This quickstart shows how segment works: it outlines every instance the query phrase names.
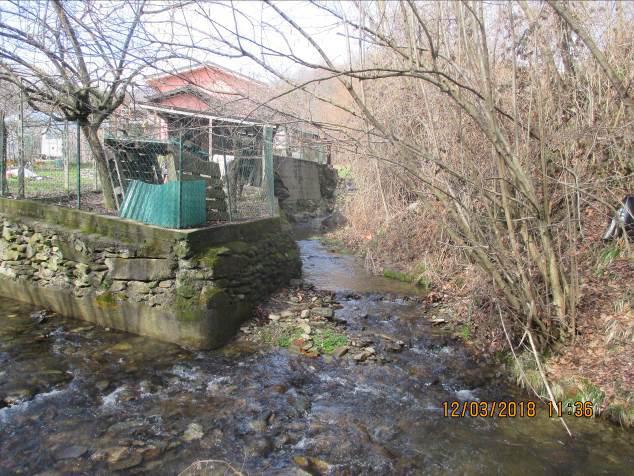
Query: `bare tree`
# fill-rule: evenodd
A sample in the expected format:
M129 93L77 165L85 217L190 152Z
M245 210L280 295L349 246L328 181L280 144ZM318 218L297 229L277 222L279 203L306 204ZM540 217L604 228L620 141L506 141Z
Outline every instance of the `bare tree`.
M148 50L137 35L144 12L145 1L107 2L63 2L59 0L48 0L36 2L7 1L0 4L0 79L12 83L21 89L28 104L34 109L61 120L76 121L91 148L103 189L105 206L110 209L114 208L113 190L108 175L107 161L98 131L101 125L124 101L129 86L149 61Z
M579 297L576 256L579 240L580 204L594 193L585 163L575 149L579 141L593 141L582 124L571 134L571 119L580 106L577 92L588 88L587 80L577 73L581 65L592 76L594 59L612 83L610 110L619 117L627 117L627 78L620 79L594 42L591 33L560 4L486 4L482 2L405 2L311 3L314 10L338 22L351 50L358 41L358 59L345 64L331 57L314 30L301 21L292 7L268 1L268 17L275 16L278 22L264 22L239 4L234 6L233 22L224 22L214 15L206 2L184 7L198 16L194 26L183 16L182 25L196 37L212 38L218 46L200 46L200 51L221 51L227 56L246 56L287 84L289 93L300 90L340 112L339 120L329 126L338 127L343 144L367 160L383 162L381 176L391 169L399 188L408 188L429 206L441 202L447 221L445 228L455 246L467 254L491 280L521 335L527 332L541 350L554 341L573 339L576 332L575 312ZM281 58L322 73L323 80L337 80L351 101L325 95L312 87L313 81L297 82L275 64ZM547 35L536 23L544 21L554 26L558 35ZM381 179L381 201L388 221L390 213ZM592 54L570 45L579 37ZM584 153L591 156L598 138ZM628 144L616 144L625 151Z

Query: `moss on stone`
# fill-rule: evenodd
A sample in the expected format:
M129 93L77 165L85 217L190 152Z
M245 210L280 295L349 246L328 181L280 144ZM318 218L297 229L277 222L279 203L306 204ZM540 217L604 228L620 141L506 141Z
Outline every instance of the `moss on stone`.
M104 274L104 276L102 280L100 285L101 289L105 290L109 290L113 283L113 279L108 276Z
M203 316L203 312L201 308L196 300L191 298L187 298L181 295L177 295L175 300L176 314L178 320L183 321L189 322L196 321L200 320Z
M104 309L112 308L117 306L117 301L113 293L109 291L106 291L96 296L95 300L98 307Z
M201 306L205 307L209 307L219 295L225 293L223 289L217 287L207 286L203 288L200 294L200 302Z
M148 241L145 241L138 251L139 256L150 257L159 256L163 256L166 250L166 246L158 240L152 240Z
M389 269L384 269L383 276L387 278L399 281L413 284L426 290L430 287L431 284L424 274L424 272L418 275L415 275Z
M175 244L173 248L173 252L175 256L182 259L182 258L186 258L190 253L191 252L190 247L187 241L185 240L180 240Z
M207 248L204 252L198 254L194 257L194 261L197 265L201 265L211 269L215 267L218 261L219 257L227 254L231 251L228 247L224 246Z
M254 251L254 246L247 243L243 241L233 241L226 244L225 246L230 249L232 253L239 254L247 254L251 251Z
M179 285L176 289L177 296L182 297L188 299L192 298L196 294L196 290L193 285L189 279L184 279Z

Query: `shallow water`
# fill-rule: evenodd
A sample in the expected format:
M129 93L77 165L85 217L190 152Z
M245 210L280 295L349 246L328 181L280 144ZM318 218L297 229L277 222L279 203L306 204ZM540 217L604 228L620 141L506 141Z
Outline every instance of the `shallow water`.
M475 398L482 400L529 399L501 381L495 369L471 361L459 344L428 325L415 297L396 297L416 292L406 285L368 276L352 258L329 254L317 241L300 241L306 279L321 288L335 290L342 307L335 315L346 322L351 333L365 337L379 348L391 338L405 341L405 351L390 354L387 364L356 364L348 360L311 359L280 349L258 348L239 339L218 352L190 352L155 340L95 327L83 322L53 317L39 324L35 308L3 299L0 309L0 401L7 398L11 405L0 408L0 474L105 474L121 468L121 473L177 474L196 459L222 459L251 474L301 474L292 457L314 457L329 463L332 474L630 474L634 463L634 434L600 421L567 418L576 439L569 439L559 423L547 417L547 408L539 406L537 418L444 418L441 409L442 401ZM117 464L104 460L103 451L119 447L131 449Z

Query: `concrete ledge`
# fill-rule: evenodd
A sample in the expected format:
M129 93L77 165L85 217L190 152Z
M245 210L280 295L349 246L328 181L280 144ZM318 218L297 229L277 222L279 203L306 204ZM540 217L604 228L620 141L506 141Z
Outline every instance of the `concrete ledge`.
M151 337L185 346L189 348L208 348L213 347L207 320L191 321L180 321L169 311L130 302L118 302L114 303L99 299L93 294L80 298L75 297L71 291L59 288L41 287L22 280L16 281L0 277L0 294L14 299L50 309L66 317L77 318L103 326ZM216 346L221 345L215 342Z

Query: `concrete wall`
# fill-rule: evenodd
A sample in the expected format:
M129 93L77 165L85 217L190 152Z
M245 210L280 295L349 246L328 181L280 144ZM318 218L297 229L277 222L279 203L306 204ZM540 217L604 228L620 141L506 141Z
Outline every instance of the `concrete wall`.
M289 215L294 215L304 212L312 212L316 214L323 214L329 211L328 208L333 200L337 181L336 171L327 165L309 161L279 156L274 156L274 169L276 176L276 195L279 199L281 208Z
M219 347L231 337L261 299L302 272L297 246L288 233L282 230L279 219L270 219L191 230L170 230L121 219L38 203L0 198L0 295L50 308L61 314L195 348Z

